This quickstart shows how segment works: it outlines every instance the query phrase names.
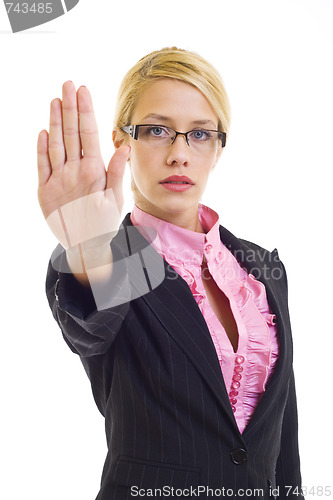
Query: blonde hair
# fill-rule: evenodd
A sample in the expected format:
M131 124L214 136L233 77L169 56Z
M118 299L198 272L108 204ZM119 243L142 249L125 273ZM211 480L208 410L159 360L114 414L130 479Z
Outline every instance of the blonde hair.
M115 126L119 128L130 125L135 106L142 91L157 78L171 78L179 80L189 84L197 88L206 98L216 113L218 118L218 127L219 131L228 133L230 126L230 103L220 75L214 67L202 57L195 53L173 47L152 52L141 59L129 70L123 79L119 91L115 117Z

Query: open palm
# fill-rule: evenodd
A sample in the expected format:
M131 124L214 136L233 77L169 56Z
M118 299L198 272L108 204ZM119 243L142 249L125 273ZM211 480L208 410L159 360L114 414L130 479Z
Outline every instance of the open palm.
M38 136L38 169L39 177L38 198L43 213L55 235L64 246L70 246L100 234L107 233L114 224L115 213L119 216L123 204L122 183L125 167L129 154L129 147L123 146L118 149L113 156L106 171L101 155L97 127L90 93L86 87L80 87L77 92L72 82L67 82L63 84L62 99L55 99L51 102L49 134L45 129ZM54 216L60 210L64 211L66 217L67 243L64 239L63 233Z

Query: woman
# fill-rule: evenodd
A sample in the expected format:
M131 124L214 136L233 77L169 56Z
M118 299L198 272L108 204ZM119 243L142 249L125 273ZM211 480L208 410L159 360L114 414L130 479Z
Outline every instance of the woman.
M209 63L196 54L174 48L153 52L142 59L126 74L120 89L113 138L116 150L106 172L101 158L96 125L89 91L82 86L77 92L70 81L63 85L63 99L51 101L50 132L42 131L38 140L39 175L39 201L45 217L61 244L52 257L47 276L47 294L54 315L70 348L80 356L91 382L96 405L105 417L108 448L98 500L140 498L249 496L268 499L302 496L298 450L296 401L292 365L292 343L287 301L287 284L285 272L276 250L269 252L252 243L237 238L220 225L217 213L199 203L210 173L219 159L225 145L230 121L229 101L219 75ZM130 165L135 206L117 231L122 203L122 178L127 159Z

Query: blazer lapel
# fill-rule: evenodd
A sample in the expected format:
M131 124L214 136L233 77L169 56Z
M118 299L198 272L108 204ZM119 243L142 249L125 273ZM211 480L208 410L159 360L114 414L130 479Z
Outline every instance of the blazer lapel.
M176 280L174 275L166 267L166 274L164 282L152 292L141 297L147 304L173 339L184 352L192 362L215 395L220 404L223 406L230 420L235 423L220 366L212 339L206 323L187 283L178 274Z
M267 386L264 394L242 436L249 435L264 417L266 413L274 403L279 392L283 390L289 379L292 367L292 345L286 286L284 282L284 267L280 260L276 249L270 252L258 246L237 238L224 228L220 227L221 240L230 251L234 254L241 266L245 268L249 274L253 274L257 280L261 281L265 285L268 302L272 312L276 315L277 329L279 345L279 357L270 381Z
M131 237L130 254L140 252L149 284L160 282L157 287L152 286L151 292L141 295L140 300L144 301L168 333L189 358L213 392L219 402L223 407L232 425L236 425L215 348L205 320L186 281L181 277L163 260L165 275L163 281L159 280L159 265L161 257L152 246L147 247L147 241L136 229L135 238ZM133 226L128 214L122 223L127 231L129 226Z

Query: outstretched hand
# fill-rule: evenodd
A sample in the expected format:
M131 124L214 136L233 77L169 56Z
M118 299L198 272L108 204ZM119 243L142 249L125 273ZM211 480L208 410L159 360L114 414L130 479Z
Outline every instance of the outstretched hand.
M51 102L49 134L46 130L41 131L38 138L38 173L39 177L38 198L43 213L51 229L62 245L67 248L114 230L119 224L119 219L123 204L122 182L126 163L131 149L127 146L122 146L116 150L106 170L101 156L97 126L90 94L86 87L80 87L77 92L72 82L65 82L62 91L62 101L56 98Z

